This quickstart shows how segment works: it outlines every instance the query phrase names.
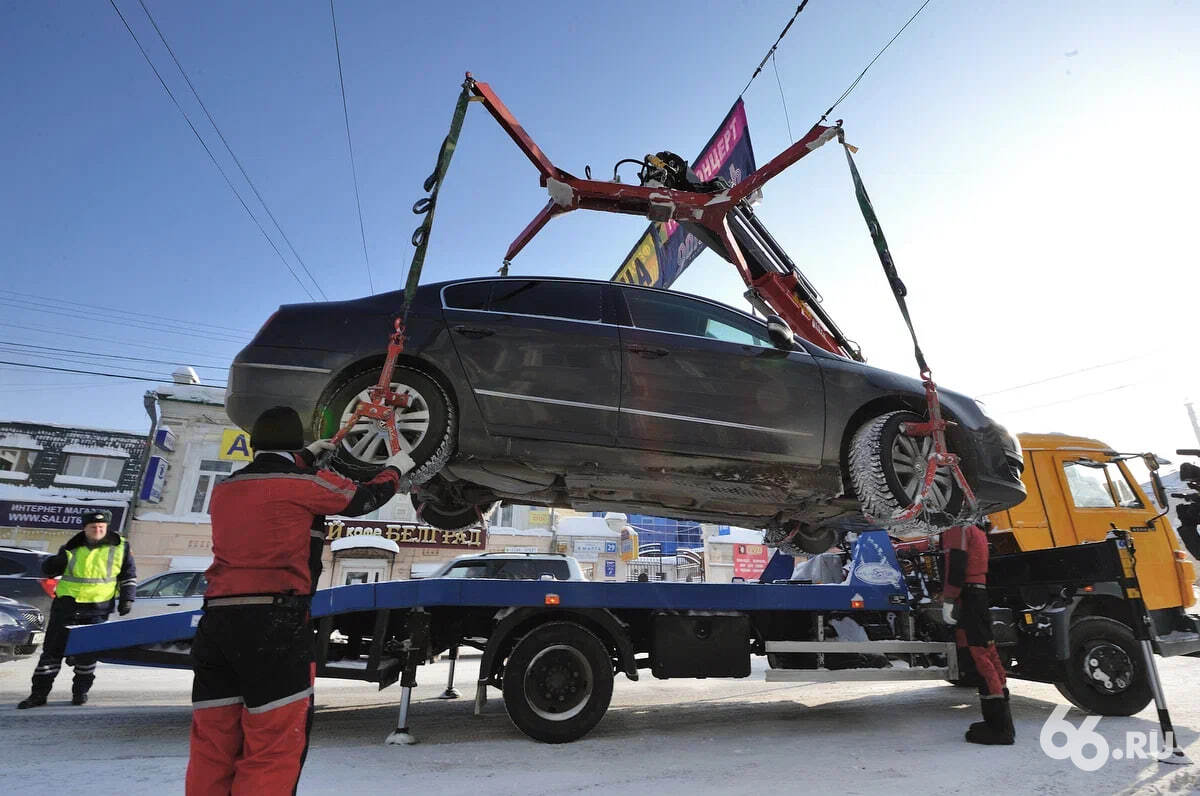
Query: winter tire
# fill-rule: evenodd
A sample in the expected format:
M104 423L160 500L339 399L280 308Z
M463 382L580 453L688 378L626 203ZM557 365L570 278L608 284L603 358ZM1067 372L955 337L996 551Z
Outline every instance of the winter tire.
M428 375L411 366L396 365L392 379L392 390L409 397L409 406L396 409L397 427L405 450L414 461L415 467L408 475L414 485L425 483L443 468L454 449L456 420L453 406L442 387ZM368 480L377 474L388 457L387 432L381 423L361 420L345 437L333 456L332 467L353 480ZM375 369L349 379L335 389L319 420L318 436L328 438L346 423L357 405L369 399L368 389L378 383L381 370Z
M1141 646L1128 625L1106 617L1089 616L1072 623L1069 638L1071 656L1065 663L1065 680L1055 684L1061 694L1077 707L1089 713L1107 716L1128 716L1140 712L1152 700L1153 695L1143 660Z
M960 510L963 502L962 492L948 468L939 468L926 502L927 518L920 516L905 522L895 522L890 519L896 511L907 507L920 489L928 454L933 443L930 437L911 437L902 433L900 424L922 422L922 417L910 411L895 411L874 418L859 428L851 442L848 465L852 484L864 514L896 536L923 536L949 525Z
M410 497L413 507L417 510L420 521L435 528L446 530L456 530L476 524L480 521L481 516L485 516L493 509L494 503L480 505L442 506L422 500L422 495L413 492Z
M530 737L548 743L563 743L575 740L587 734L602 718L611 700L614 676L613 661L608 649L592 632L573 622L551 622L537 627L517 642L505 664L503 680L503 695L507 713L517 727Z

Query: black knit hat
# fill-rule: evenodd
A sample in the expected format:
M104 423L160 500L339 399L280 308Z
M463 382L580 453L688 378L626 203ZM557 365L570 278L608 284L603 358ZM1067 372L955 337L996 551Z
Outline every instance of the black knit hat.
M289 407L277 406L263 412L255 422L251 431L250 444L254 451L293 451L303 447L303 429L301 421L296 411Z
M82 513L82 523L84 526L95 523L111 523L112 519L111 512L104 510L95 510Z

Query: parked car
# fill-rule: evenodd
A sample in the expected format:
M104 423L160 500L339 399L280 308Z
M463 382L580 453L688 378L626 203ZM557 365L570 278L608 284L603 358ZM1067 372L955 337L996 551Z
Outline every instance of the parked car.
M920 381L841 357L779 331L758 318L701 297L625 284L575 279L510 277L433 283L418 288L408 318L405 349L394 372L393 389L405 397L396 410L402 443L417 464L412 499L426 523L449 530L470 525L499 500L589 511L617 510L766 529L769 543L791 534L806 548L825 550L840 531L865 527L864 508L878 524L909 503L923 476L928 439L906 437L900 424L919 420L927 405ZM356 300L281 306L231 365L226 405L229 416L245 429L268 407L287 404L301 413L309 438L332 436L378 380L393 323L404 295L394 291ZM1021 451L1012 436L966 395L941 390L949 440L985 513L1002 510L1023 500ZM335 456L335 465L355 478L374 474L387 456L386 433L375 420L351 428ZM898 535L920 534L951 524L964 499L948 471L937 472L926 518L887 527Z
M0 595L33 606L43 613L48 614L57 584L57 579L45 577L42 570L42 563L53 554L26 548L3 546L0 550Z
M44 613L35 607L0 595L0 663L32 656L44 639Z
M175 612L198 610L203 607L203 596L208 584L204 570L177 570L159 574L143 580L138 586L135 593L136 597L131 610L123 619L137 618Z
M586 580L578 561L573 557L557 554L513 553L479 553L459 556L447 562L427 577L432 578L476 578L518 580L537 580L548 575L557 580Z

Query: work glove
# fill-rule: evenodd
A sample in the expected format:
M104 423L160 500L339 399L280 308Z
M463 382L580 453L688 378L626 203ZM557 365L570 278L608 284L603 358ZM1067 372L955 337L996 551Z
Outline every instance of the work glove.
M319 439L305 447L313 456L314 460L318 458L324 453L335 449L336 445L328 439Z
M409 455L403 451L398 451L390 456L385 463L385 467L391 467L397 470L400 475L405 475L415 467L415 463Z
M957 624L957 621L954 602L949 601L944 601L942 605L942 614L945 624L953 626Z
M127 615L132 610L132 601L126 600L120 600L118 606L118 613L122 616Z

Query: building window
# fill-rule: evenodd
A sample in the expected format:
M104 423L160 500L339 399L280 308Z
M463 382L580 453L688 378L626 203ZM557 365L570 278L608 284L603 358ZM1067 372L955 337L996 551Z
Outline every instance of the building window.
M36 451L7 448L0 448L0 479L7 481L23 481L27 480L31 471L33 462L36 457Z
M219 479L233 473L233 463L229 461L211 460L200 460L200 473L192 503L191 512L208 514L210 501L213 487Z
M126 462L124 458L69 454L63 472L55 477L55 483L82 486L99 486L116 487Z

